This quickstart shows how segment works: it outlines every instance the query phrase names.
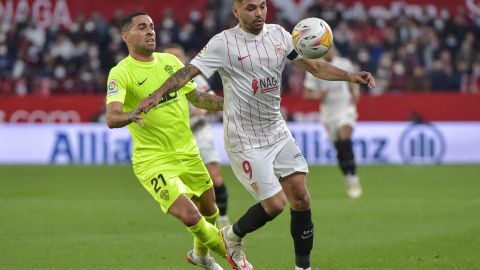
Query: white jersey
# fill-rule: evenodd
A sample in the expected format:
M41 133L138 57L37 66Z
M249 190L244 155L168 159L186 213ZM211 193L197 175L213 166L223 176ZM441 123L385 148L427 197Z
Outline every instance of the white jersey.
M231 152L239 152L271 145L291 135L280 112L280 92L282 74L287 58L293 60L300 57L294 50L291 35L283 27L273 24L265 24L261 33L257 35L250 34L242 30L239 25L215 35L190 63L195 66L208 78L217 70L221 77L224 90L224 132L226 149Z
M322 101L320 108L322 119L330 119L335 117L339 113L347 111L356 110L355 106L352 102L352 96L349 89L349 82L341 81L328 81L319 79L307 72L304 82L304 87L313 90L311 91L328 92ZM330 64L339 68L352 72L354 71L354 67L351 61L345 58L334 56L332 61Z

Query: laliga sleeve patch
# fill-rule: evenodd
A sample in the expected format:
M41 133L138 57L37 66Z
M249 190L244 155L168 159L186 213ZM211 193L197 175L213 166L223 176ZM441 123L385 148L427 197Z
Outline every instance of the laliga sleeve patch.
M110 96L118 94L118 84L116 80L110 80L108 84L108 89L107 96Z
M199 57L203 57L206 53L208 50L208 43L206 46L202 48L202 49L198 54Z

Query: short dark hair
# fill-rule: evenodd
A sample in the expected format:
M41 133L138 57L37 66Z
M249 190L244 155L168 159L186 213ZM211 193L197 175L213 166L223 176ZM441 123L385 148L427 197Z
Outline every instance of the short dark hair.
M179 49L184 50L184 49L180 44L176 43L167 43L165 44L164 44L159 47L159 51L162 52L168 49Z
M132 23L132 18L142 15L148 15L147 13L143 12L135 12L127 15L123 18L121 19L119 27L120 27L122 33L130 30Z

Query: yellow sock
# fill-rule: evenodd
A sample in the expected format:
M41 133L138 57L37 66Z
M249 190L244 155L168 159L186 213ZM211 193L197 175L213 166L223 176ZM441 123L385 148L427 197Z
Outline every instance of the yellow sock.
M207 247L201 243L201 241L196 237L194 237L194 243L193 248L196 254L203 256L206 256L208 253L208 247ZM215 226L216 226L216 222L219 215L219 211L217 207L217 211L213 214L209 216L204 216L206 221L211 224Z
M198 223L193 226L186 228L195 238L197 238L200 243L216 253L222 257L226 257L226 251L218 229L213 225L207 222L203 216Z

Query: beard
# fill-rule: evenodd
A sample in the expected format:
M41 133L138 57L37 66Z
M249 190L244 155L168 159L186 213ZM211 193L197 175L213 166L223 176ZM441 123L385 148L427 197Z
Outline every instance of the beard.
M264 26L264 22L261 23L261 25L257 24L256 19L252 21L247 25L247 28L250 32L254 34L258 34L262 31Z
M149 44L143 44L137 47L137 50L141 55L148 56L152 55L156 48L156 43L154 43L154 46L150 46Z

